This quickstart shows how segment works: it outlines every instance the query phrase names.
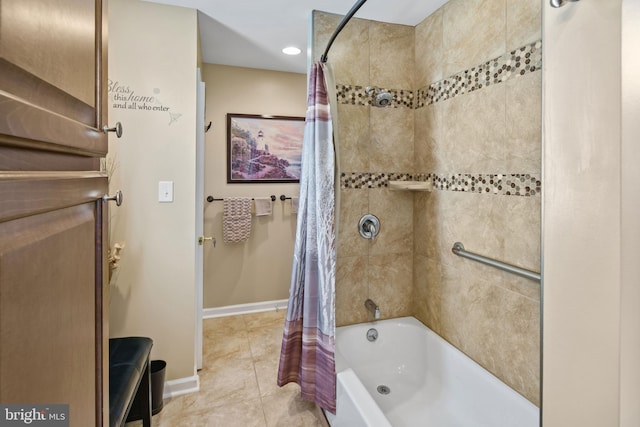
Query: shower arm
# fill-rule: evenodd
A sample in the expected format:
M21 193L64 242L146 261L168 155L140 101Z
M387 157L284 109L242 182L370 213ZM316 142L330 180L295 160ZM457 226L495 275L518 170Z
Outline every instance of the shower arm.
M367 0L358 0L344 17L337 27L330 39L323 54L320 59L321 63L326 63L328 58L328 53L331 47L337 36L342 30L348 22L359 9Z

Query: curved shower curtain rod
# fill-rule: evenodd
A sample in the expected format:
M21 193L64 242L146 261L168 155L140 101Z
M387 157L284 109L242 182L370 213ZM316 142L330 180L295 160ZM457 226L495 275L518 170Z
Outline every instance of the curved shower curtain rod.
M320 59L322 63L326 63L328 58L328 53L331 47L337 36L348 22L359 9L367 0L358 0L345 16L339 24L331 37L323 54Z

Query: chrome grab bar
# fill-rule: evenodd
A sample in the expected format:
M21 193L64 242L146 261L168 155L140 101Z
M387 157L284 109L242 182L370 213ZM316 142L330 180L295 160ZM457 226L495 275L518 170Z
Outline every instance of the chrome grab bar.
M456 255L476 261L499 269L531 280L540 281L541 277L540 273L522 268L496 260L477 254L465 250L464 245L460 242L455 242L452 248L452 252Z

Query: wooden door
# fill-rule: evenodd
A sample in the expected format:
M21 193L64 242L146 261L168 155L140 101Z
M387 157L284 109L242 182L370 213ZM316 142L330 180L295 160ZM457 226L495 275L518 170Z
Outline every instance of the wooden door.
M107 139L101 129L106 123L106 12L102 0L0 0L0 403L33 404L69 404L70 426L106 425L108 421L108 292L106 254L106 204L101 198L108 190L107 177L100 170L100 159L107 153Z

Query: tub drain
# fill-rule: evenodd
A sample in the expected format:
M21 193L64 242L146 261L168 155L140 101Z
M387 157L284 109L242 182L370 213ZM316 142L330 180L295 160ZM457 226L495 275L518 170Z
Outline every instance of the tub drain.
M379 385L377 388L378 393L385 395L390 394L391 391L389 387L385 385Z

